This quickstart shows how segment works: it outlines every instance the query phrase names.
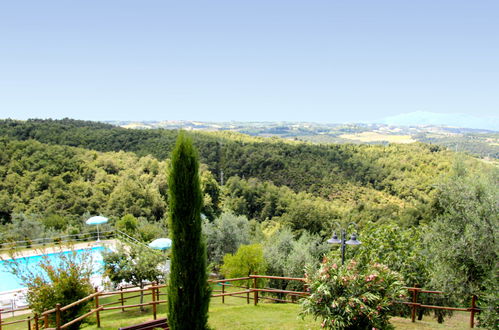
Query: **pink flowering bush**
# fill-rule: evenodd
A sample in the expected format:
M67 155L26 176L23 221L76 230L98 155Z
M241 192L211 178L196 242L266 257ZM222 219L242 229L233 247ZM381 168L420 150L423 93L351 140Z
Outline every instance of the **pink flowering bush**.
M308 314L322 320L322 327L329 329L388 329L392 328L389 322L389 310L394 300L400 298L405 293L402 289L402 279L399 274L390 270L385 266L377 263L361 266L352 260L348 265L342 266L330 260L324 258L319 270L307 275L307 282L311 295L302 300L302 315Z

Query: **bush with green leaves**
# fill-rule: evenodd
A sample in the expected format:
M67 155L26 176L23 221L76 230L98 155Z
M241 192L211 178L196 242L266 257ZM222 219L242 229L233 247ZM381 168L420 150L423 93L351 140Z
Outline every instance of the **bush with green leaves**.
M397 272L403 277L405 286L432 289L428 268L427 254L422 243L422 239L426 233L427 229L426 225L421 225L415 228L405 228L393 222L381 223L375 223L369 222L362 229L359 236L362 244L354 248L347 249L347 256L356 260L361 265L366 265L372 262L376 262L384 264L392 270ZM446 295L428 295L422 294L419 299L421 303L429 305L435 305L448 306L451 302ZM439 323L443 322L445 316L452 315L452 311L436 309L431 310L420 308L418 311L418 319L422 319L424 314L428 315L432 313ZM405 316L411 312L407 305L397 305L397 314Z
M283 228L271 235L266 241L264 245L264 256L268 266L266 272L267 275L303 278L306 266L317 267L322 257L331 247L324 243L318 235L313 235L305 232L296 238L290 228ZM304 291L303 282L297 281L286 281L275 279L271 279L268 283L270 287L285 290L289 290ZM285 295L278 294L279 298Z
M104 267L105 273L113 284L118 285L123 282L132 284L144 288L147 282L160 281L165 275L161 267L166 261L167 255L159 251L153 250L145 246L136 244L126 246L120 245L116 251L103 252ZM142 290L140 301L141 305L143 302L143 292Z
M135 239L143 242L148 243L157 238L162 237L167 237L167 231L164 225L160 222L150 222L144 218L137 218L131 214L126 214L126 215L117 220L115 226L116 229Z
M61 252L56 260L50 258L45 254L37 266L27 263L27 259L22 258L12 259L5 262L10 272L17 276L28 289L27 294L27 299L30 309L34 312L40 314L45 311L54 308L58 303L64 306L83 298L93 293L93 289L89 279L92 273L92 263L90 251L77 253L75 250L67 252ZM77 305L61 313L61 324L68 322L89 311L90 307L88 302ZM67 328L69 329L78 329L81 322L77 322ZM53 325L55 321L55 313L49 315Z
M17 213L12 215L12 222L1 227L0 230L4 232L4 241L28 241L39 238L45 237L46 235L43 224L41 223L36 215L29 215L21 213Z
M139 226L139 223L136 217L135 217L131 214L126 214L118 220L117 220L115 225L116 229L117 229L131 236L136 232Z
M321 319L323 327L328 329L359 330L376 328L381 329L388 329L392 328L389 322L389 312L394 300L403 296L402 279L399 274L378 263L370 264L366 267L360 267L356 261L352 261L347 265L341 266L334 260L324 258L319 270L308 273L307 282L311 294L302 300L302 315L311 315L316 319Z
M203 231L206 241L208 260L215 269L222 263L224 255L236 252L240 245L250 243L250 224L246 217L242 216L237 216L231 213L223 213L220 217L211 222L207 218L203 224Z
M221 269L222 274L227 278L231 278L246 277L250 275L261 274L265 274L267 267L264 257L262 245L260 244L253 244L249 245L241 245L235 254L226 254L224 257L224 263Z

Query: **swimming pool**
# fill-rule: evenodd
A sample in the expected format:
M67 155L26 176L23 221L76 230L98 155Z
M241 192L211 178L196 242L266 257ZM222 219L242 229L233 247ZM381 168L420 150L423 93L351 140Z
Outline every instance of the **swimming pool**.
M0 292L23 289L24 287L18 278L6 270L5 261L0 261ZM101 252L107 249L103 246L99 246L88 249L84 249L74 250L79 254L89 250L92 256L93 267L94 273L102 274L103 259ZM37 266L44 256L41 255L19 258L22 259L22 263L28 265L28 267ZM56 262L61 254L69 254L73 251L65 251L56 253L46 254L51 262Z

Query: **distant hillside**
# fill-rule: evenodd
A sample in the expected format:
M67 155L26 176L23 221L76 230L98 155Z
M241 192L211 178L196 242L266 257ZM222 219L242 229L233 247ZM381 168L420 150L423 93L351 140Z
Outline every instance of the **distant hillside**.
M128 128L139 129L155 129L160 128L173 129L181 128L194 131L232 131L260 137L277 137L290 140L299 140L316 143L336 143L375 144L406 143L421 142L439 145L454 151L465 152L484 159L499 159L499 132L481 129L464 128L441 126L404 125L372 124L334 124L299 122L206 122L184 121L162 121L150 122L109 122L115 125Z
M417 112L406 113L388 117L380 121L380 123L397 126L442 126L464 128L469 128L499 131L499 116L481 117L457 113L437 113L422 111L415 111Z

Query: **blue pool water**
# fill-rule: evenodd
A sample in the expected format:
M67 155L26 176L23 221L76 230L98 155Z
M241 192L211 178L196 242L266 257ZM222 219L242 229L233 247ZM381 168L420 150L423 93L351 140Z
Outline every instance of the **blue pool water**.
M5 261L0 261L0 292L22 289L24 286L21 284L19 279L8 271L5 265ZM90 249L85 249L75 250L79 255L85 251L90 251L92 257L93 267L94 273L98 274L102 274L102 269L103 261L101 252L105 250L105 247L99 246L101 247L94 247ZM26 265L31 269L37 269L35 268L42 259L42 255L40 255L17 259L22 265ZM47 255L52 264L56 264L59 257L61 253L52 253ZM63 254L67 254L71 253L71 251L61 252Z

